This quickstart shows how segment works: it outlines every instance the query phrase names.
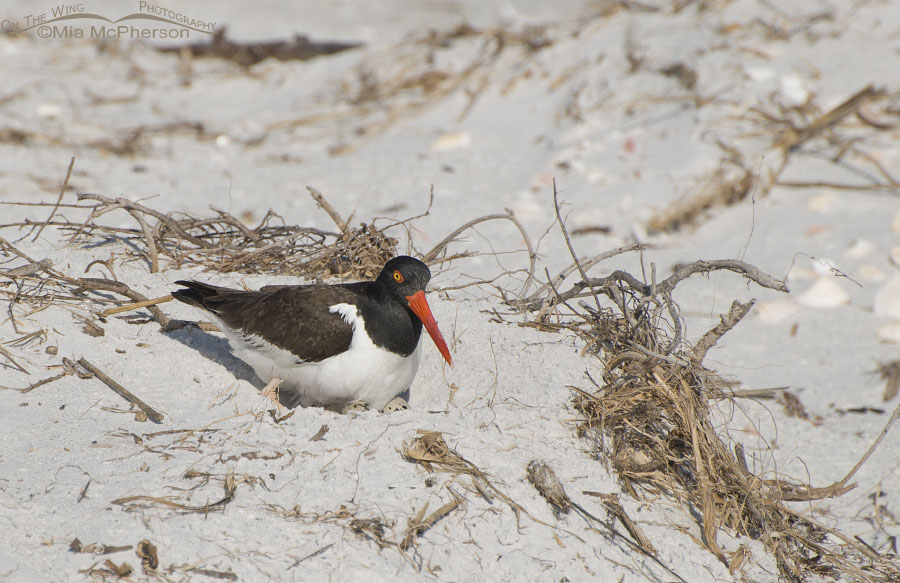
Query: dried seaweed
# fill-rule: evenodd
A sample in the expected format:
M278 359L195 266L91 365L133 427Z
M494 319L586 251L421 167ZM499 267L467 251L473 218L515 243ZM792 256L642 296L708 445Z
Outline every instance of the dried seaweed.
M768 144L766 150L774 152L772 167L753 171L737 147L720 141L718 145L723 151L722 158L712 171L697 181L688 194L659 211L648 222L647 226L652 231L670 232L700 224L716 209L737 204L752 195L765 196L775 186L797 189L804 188L828 188L837 190L886 192L895 195L900 194L900 182L878 158L864 149L864 140L874 132L892 130L895 126L867 118L863 107L876 102L897 98L885 90L868 84L828 110L822 110L813 97L804 105L784 105L774 102L767 107L760 106L752 107L742 117L750 126L742 138L763 138ZM783 178L792 161L799 155L826 157L833 165L841 164L865 179L854 183L820 180L800 180ZM869 132L864 134L854 130L853 121L861 122Z
M346 50L361 47L361 42L312 41L304 35L297 35L290 41L237 42L226 38L226 27L220 27L208 42L190 43L182 45L162 46L155 48L161 52L171 52L181 55L189 54L201 58L218 58L232 61L243 67L248 67L268 58L273 58L281 61L298 60L307 60L320 56L333 54Z
M885 382L885 389L882 397L884 402L892 400L900 391L900 360L893 361L879 364L878 371Z
M724 549L717 540L721 530L760 541L773 556L783 581L801 581L809 573L845 576L854 581L892 581L900 577L900 569L894 555L878 553L865 544L788 507L788 502L839 496L856 486L849 480L879 444L900 411L900 406L865 456L840 482L817 488L782 477L763 479L749 471L741 447L728 445L729 439L714 425L714 401L735 399L740 394L728 389L725 381L702 364L709 349L747 313L754 303L734 302L730 311L692 347L685 340L679 309L671 295L678 284L691 275L718 270L730 270L761 286L787 292L787 285L750 265L736 260L698 261L680 266L664 281L645 282L621 270L604 277L590 277L579 263L560 217L559 223L575 262L567 274L578 272L582 277L566 291L558 292L565 278L559 279L523 301L511 303L536 313L529 325L548 329L569 328L586 339L585 353L602 357L604 372L594 391L577 390L573 403L582 416L578 434L591 438L601 457L613 467L625 490L633 496L666 494L678 500L697 520L705 547L729 568L737 570L746 558L746 548ZM582 297L591 299L573 307L569 300ZM565 305L572 315L565 318L558 308ZM549 315L555 314L556 326L550 326Z
M127 511L142 511L149 508L159 507L171 509L179 513L196 513L207 514L212 511L224 511L225 507L234 500L238 484L247 481L253 481L253 478L245 477L237 480L230 468L222 478L224 490L224 494L222 498L214 502L208 502L202 505L190 505L184 504L170 497L161 497L145 495L133 495L112 500L111 504L121 505ZM188 473L185 478L198 477L197 475ZM208 479L208 474L201 476Z
M650 559L677 580L686 583L684 579L659 559L654 548L642 531L628 516L615 495L589 493L603 499L609 513L613 517L621 521L626 527L633 540L630 539L610 525L603 522L569 497L562 483L548 464L542 461L532 460L527 466L526 471L527 479L553 508L557 518L571 509L576 511L595 528L601 528L604 533L625 543L630 549L639 553Z
M337 118L345 125L354 127L346 134L354 140L334 145L329 152L333 155L341 155L355 150L386 132L398 123L420 114L456 95L460 95L466 102L456 119L461 120L468 115L490 83L495 80L500 68L515 77L507 82L507 87L528 74L524 64L530 62L542 50L553 45L554 41L547 26L531 24L515 29L508 26L479 29L466 22L448 31L426 30L382 51L369 53L354 70L354 77L342 80L341 89L328 104L327 110L273 123L266 127L264 140L285 131ZM471 54L463 59L443 59L442 55L458 48L463 43L471 48ZM518 66L501 68L501 56L513 54Z
M188 267L200 267L219 272L266 273L312 277L334 276L353 278L372 277L395 252L397 241L373 226L364 224L354 227L344 224L339 232L279 224L281 218L270 210L256 227L248 227L226 212L214 209L215 216L201 218L175 213L163 213L123 198L112 198L97 194L78 193L78 203L93 202L69 207L88 211L88 216L81 222L62 220L6 224L0 227L42 228L48 224L56 227L69 238L69 242L83 245L112 240L119 240L132 248L128 256L147 261L151 272ZM110 213L128 213L137 224L132 228L115 226L102 219ZM161 258L169 259L167 265L160 265Z

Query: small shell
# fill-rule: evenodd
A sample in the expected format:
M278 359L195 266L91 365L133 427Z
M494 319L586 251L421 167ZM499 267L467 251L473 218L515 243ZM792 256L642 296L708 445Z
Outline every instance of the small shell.
M886 275L882 270L875 266L870 264L861 264L858 270L859 275L862 280L873 282L881 281L885 279Z
M795 302L788 300L773 300L759 303L754 307L754 312L757 318L762 322L770 324L780 322L798 313L799 309Z
M816 279L818 276L816 272L808 267L796 264L791 267L787 277L789 282L794 283L801 281Z
M894 321L879 327L876 332L878 340L884 343L895 344L900 344L900 322Z
M876 316L900 320L900 274L894 274L876 293L874 299L874 312Z
M806 205L808 210L815 212L824 213L830 211L836 196L832 193L824 193L812 196L807 201Z
M744 72L752 81L761 82L767 81L771 79L775 76L775 70L768 67L764 67L744 66Z
M851 247L844 252L844 257L855 259L859 259L864 257L869 254L875 249L875 245L871 241L864 239L858 239L853 242Z
M812 285L798 298L798 302L809 307L824 308L832 308L849 303L850 299L849 294L838 284L834 278L821 278Z
M43 103L37 105L35 109L38 116L44 119L56 119L62 116L62 107L56 103Z
M470 133L466 131L456 131L443 134L434 141L430 147L432 151L440 152L443 151L451 151L469 147L473 141Z
M797 74L788 74L781 77L780 82L780 92L789 105L800 106L804 105L810 100L810 92L805 82Z

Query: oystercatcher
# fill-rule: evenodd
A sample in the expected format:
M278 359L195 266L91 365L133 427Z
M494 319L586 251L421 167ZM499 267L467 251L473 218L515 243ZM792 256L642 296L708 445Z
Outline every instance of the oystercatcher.
M445 360L452 366L452 358L426 300L424 290L431 277L430 271L424 263L412 257L397 256L386 263L376 280L332 285L265 286L259 291L234 290L194 281L176 281L186 288L172 292L175 299L204 310L227 337L235 355L249 364L263 382L281 379L282 400L290 405L321 406L340 409L349 405L362 403L379 410L410 386L419 365L423 324Z

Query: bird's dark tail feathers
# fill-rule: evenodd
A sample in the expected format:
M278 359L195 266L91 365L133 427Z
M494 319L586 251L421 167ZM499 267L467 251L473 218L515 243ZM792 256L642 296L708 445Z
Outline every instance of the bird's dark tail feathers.
M174 283L187 287L187 289L180 289L172 292L173 298L184 303L197 307L207 309L206 299L218 294L220 288L200 282L194 281L179 280Z

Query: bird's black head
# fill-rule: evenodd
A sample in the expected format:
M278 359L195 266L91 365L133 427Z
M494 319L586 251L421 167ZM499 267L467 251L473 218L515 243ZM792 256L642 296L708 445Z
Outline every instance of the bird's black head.
M374 287L377 294L384 294L398 301L418 318L435 343L445 360L452 366L452 360L449 349L444 340L425 297L425 288L431 277L430 269L422 262L409 256L399 256L387 262L376 280Z
M423 292L431 277L430 269L422 262L412 257L406 256L398 256L387 262L376 280L376 284L388 294L405 298L414 294L419 291Z

